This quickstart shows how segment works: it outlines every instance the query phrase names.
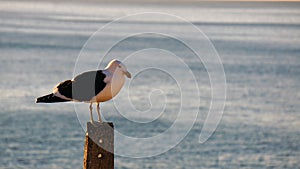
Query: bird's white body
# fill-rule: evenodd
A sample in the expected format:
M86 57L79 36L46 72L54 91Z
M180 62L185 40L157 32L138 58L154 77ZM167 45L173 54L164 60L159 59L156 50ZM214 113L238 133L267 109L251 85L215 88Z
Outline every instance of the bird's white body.
M104 80L106 84L105 88L92 99L92 102L103 102L107 101L111 99L119 93L125 82L125 77L123 72L119 69L115 70L115 72L111 72L107 69L105 70L103 70L103 72L106 76L106 78Z

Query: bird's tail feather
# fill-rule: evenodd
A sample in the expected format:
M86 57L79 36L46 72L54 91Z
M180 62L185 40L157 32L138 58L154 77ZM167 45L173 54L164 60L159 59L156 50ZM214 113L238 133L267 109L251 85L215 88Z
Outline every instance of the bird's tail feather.
M52 93L38 98L36 99L36 103L47 103L62 102L66 102L70 100L66 100L56 96Z

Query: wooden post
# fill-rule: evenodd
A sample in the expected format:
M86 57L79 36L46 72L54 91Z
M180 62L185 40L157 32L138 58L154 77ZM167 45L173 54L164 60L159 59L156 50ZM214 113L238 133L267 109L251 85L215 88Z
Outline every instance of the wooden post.
M88 121L87 126L87 130L85 143L84 150L84 160L83 169L114 169L114 128L113 123L109 122L101 122L103 123L96 122L92 123Z

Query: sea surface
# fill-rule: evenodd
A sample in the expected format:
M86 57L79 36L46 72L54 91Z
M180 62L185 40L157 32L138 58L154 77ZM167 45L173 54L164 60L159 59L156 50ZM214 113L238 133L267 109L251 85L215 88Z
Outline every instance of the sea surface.
M151 3L112 3L48 1L0 1L0 164L0 168L5 169L27 168L50 169L67 169L82 168L85 133L85 123L89 120L88 105L83 103L43 104L35 104L35 98L51 92L53 87L59 82L68 79L84 70L103 68L112 58L121 59L132 73L134 78L126 80L126 84L122 91L114 100L101 104L101 110L104 120L114 122L116 135L115 142L115 169L152 169L156 168L185 169L249 168L254 169L295 169L300 168L300 10L300 3L266 3L258 2L244 3L232 2L215 3L217 2L159 4ZM208 74L209 64L224 71L226 78L226 101L222 100L222 91L219 98L213 101L225 104L222 118L212 136L204 143L199 143L199 136L210 109L213 94L211 78L222 79L222 72ZM141 139L152 138L163 134L167 139L142 144ZM192 51L196 45L201 52L198 56ZM208 64L197 56L210 58ZM178 124L171 134L165 131ZM138 138L131 142L125 140L129 138ZM189 46L183 42L189 42L195 46ZM216 86L223 85L221 80ZM208 48L205 44L212 44ZM218 111L222 113L222 106Z

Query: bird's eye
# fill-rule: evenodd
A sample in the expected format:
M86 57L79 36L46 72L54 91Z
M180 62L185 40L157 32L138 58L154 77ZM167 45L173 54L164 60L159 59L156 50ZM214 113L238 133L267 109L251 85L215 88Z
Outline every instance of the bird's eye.
M121 68L120 64L118 67Z

